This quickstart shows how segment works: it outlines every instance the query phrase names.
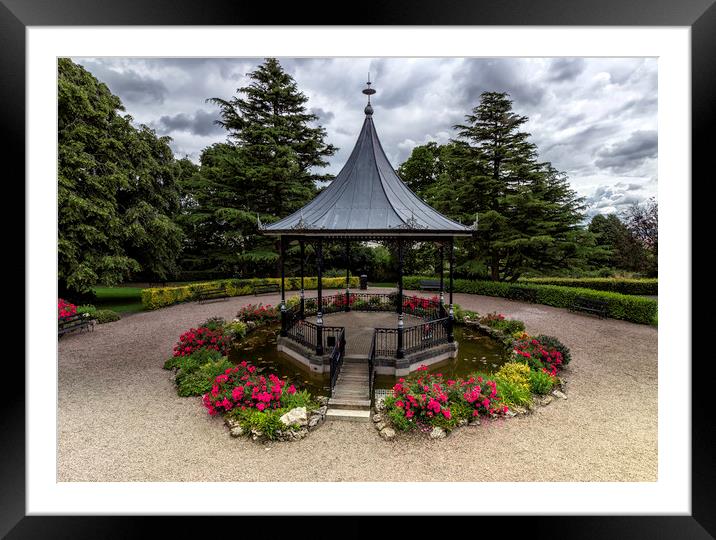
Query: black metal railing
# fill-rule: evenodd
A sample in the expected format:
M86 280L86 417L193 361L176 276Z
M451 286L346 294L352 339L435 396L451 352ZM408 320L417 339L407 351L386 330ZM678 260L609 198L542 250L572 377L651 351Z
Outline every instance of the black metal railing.
M333 347L330 354L330 390L332 395L338 376L342 367L345 351L345 329L341 327L340 331L336 337Z
M369 395L371 400L373 399L374 391L374 387L376 371L375 363L376 351L376 338L378 332L374 331L372 339L371 346L368 358L368 369L369 391Z
M449 334L448 330L449 320L448 317L429 321L408 327L404 328L403 333L403 350L407 354L437 346L449 342Z

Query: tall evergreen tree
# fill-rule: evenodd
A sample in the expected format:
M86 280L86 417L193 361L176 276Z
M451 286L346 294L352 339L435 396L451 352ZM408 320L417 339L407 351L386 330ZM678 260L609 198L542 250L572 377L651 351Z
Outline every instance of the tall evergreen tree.
M183 183L186 197L182 223L188 236L187 263L197 268L218 270L246 275L271 272L278 257L275 241L260 234L257 225L257 217L265 224L287 215L309 201L317 192L316 181L329 178L314 171L327 165L326 158L337 150L325 142L326 130L317 124L318 116L306 111L307 97L301 93L292 77L284 71L277 59L269 58L249 74L250 84L238 89L238 94L229 100L214 98L207 100L219 106L221 119L217 122L227 129L229 141L204 149L199 172Z
M491 279L515 281L524 271L557 268L573 260L580 248L578 231L583 209L582 201L569 186L566 177L547 163L538 162L537 147L528 140L530 135L520 129L528 119L512 112L512 102L506 93L484 92L479 103L466 118L466 123L454 126L459 137L436 154L439 164L432 167L438 172L437 180L430 188L423 188L428 201L445 214L464 223L478 222L478 232L475 239L462 242L458 251L466 273L479 275L487 270ZM416 168L405 164L400 168L405 171ZM429 163L423 156L420 162Z
M180 170L168 145L169 138L160 138L146 126L134 127L130 116L119 114L124 108L119 98L86 70L68 59L59 59L58 64L58 284L60 294L72 296L89 291L90 287L98 283L115 284L139 272L151 279L168 279L177 270L176 262L181 246L182 231L173 221L180 204L176 182Z

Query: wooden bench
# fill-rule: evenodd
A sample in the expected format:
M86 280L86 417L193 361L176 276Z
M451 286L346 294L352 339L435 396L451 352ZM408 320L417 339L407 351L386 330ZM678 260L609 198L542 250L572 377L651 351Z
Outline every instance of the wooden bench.
M214 288L202 290L197 293L197 298L200 304L212 300L218 300L227 299L229 296L225 288L217 287Z
M569 311L582 311L597 314L601 318L607 318L607 303L606 301L582 297L576 297Z
M423 290L440 291L440 280L420 280L420 289Z
M255 296L262 293L276 293L280 291L280 286L275 283L271 283L267 284L260 284L254 285L254 292Z
M94 320L89 315L83 314L75 314L58 320L58 339L62 337L65 334L77 330L94 330Z

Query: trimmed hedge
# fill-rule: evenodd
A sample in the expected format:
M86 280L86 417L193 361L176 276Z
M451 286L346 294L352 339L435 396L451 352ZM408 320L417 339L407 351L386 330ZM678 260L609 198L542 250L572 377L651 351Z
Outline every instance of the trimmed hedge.
M236 296L253 294L255 285L264 284L280 284L280 278L248 278L246 279L229 279L170 287L148 288L142 290L142 303L145 309L151 310L172 305L178 303L196 300L198 292L219 287L225 289L229 296ZM323 288L341 288L345 286L345 277L338 278L322 278ZM287 277L285 281L287 290L300 290L300 277ZM317 277L304 277L304 289L317 289ZM350 277L351 288L359 287L359 277Z
M607 313L609 317L644 324L657 324L658 304L656 300L642 297L605 291L597 291L592 289L561 286L528 284L456 279L454 285L454 292L502 297L521 301L533 294L536 303L563 308L570 308L576 297L583 297L607 302ZM406 289L419 290L420 280L435 278L419 276L409 276L404 278L404 285Z
M615 292L623 294L638 295L658 295L658 279L654 278L633 279L621 278L570 278L548 277L538 277L534 278L522 278L517 282L522 283L542 285L549 285L584 288L605 291Z

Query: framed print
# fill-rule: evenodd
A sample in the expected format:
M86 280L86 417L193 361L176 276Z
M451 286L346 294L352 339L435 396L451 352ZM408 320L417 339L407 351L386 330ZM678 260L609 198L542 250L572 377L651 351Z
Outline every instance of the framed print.
M25 178L26 224L25 375L6 376L1 531L9 537L136 535L139 515L325 516L404 515L495 517L470 524L497 533L516 515L539 535L604 536L709 538L714 534L712 442L705 365L693 360L691 200L705 169L716 79L713 62L716 9L711 1L603 4L512 1L498 6L398 2L359 9L351 21L312 21L321 6L278 9L270 21L257 5L114 2L111 8L71 1L50 3L1 0L4 123L10 178Z

